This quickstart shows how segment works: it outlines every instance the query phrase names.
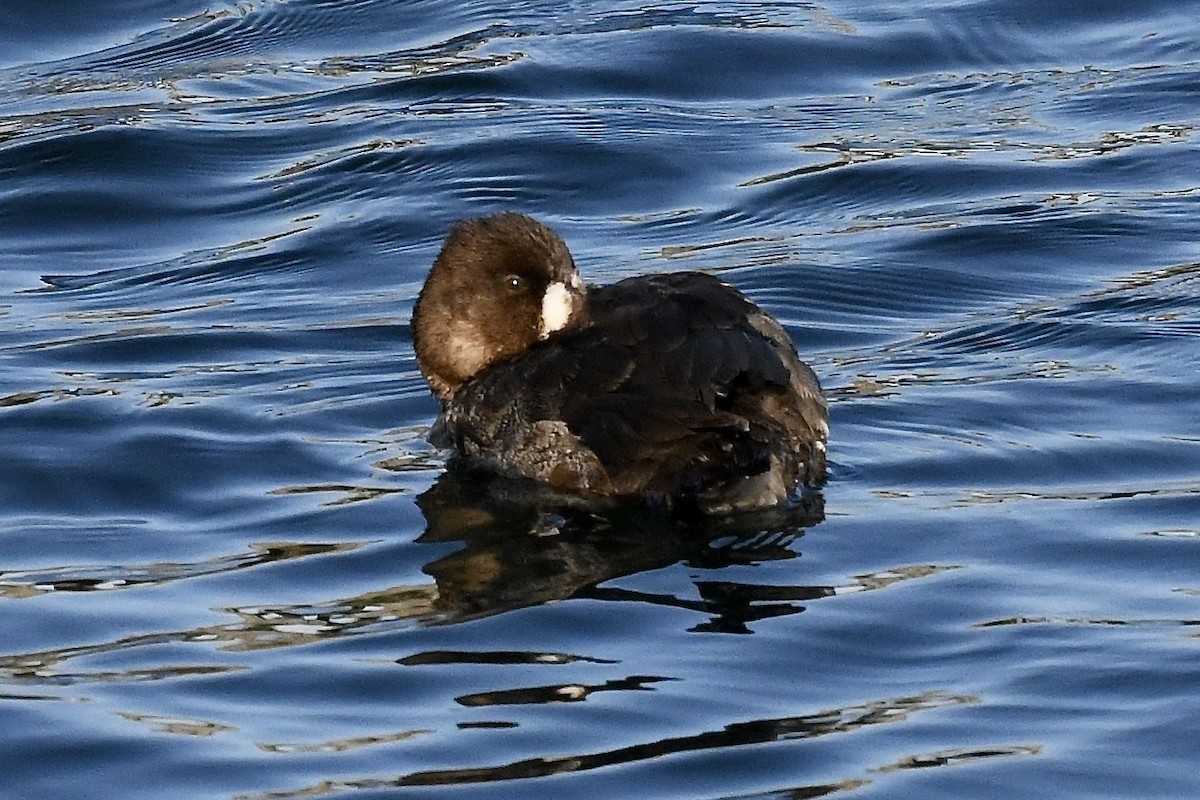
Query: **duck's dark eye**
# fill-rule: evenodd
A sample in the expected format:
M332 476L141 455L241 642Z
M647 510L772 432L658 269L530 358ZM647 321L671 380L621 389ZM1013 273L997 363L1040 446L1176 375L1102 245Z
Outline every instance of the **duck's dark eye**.
M518 275L514 274L510 274L504 277L503 283L504 287L510 292L519 292L524 290L526 283L525 279Z

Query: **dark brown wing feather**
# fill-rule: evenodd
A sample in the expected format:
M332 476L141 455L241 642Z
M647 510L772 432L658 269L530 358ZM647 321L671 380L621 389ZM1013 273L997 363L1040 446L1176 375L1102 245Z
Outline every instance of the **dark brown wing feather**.
M443 418L446 431L465 454L493 469L536 478L573 492L645 496L669 503L697 497L715 498L749 478L776 471L778 482L820 481L824 474L825 406L815 376L798 358L783 329L736 291L700 272L631 279L590 291L590 325L554 337L472 379L452 401ZM564 441L572 449L564 458Z

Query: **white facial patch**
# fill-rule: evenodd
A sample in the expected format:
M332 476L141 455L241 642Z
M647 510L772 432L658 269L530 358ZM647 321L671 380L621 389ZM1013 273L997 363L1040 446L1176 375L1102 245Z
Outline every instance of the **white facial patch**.
M563 282L556 281L548 285L543 297L539 338L544 339L554 332L560 330L567 324L574 309L574 304L571 293Z

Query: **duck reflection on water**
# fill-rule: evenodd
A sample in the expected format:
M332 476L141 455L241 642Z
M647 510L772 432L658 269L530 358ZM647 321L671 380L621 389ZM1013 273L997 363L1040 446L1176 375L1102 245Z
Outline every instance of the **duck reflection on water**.
M806 529L824 520L824 499L819 490L802 492L790 505L729 517L686 520L636 504L615 503L601 510L565 507L531 489L530 482L505 478L453 463L417 501L428 525L417 541L423 544L462 542L461 548L427 563L423 570L437 582L434 623L458 622L568 598L639 602L690 609L711 617L694 629L747 633L749 622L804 610L796 603L834 594L834 587L757 585L722 581L696 582L698 600L601 585L614 579L683 562L705 570L798 557L795 545Z
M696 598L650 593L605 584L619 578L681 562L705 570L799 557L796 544L807 529L823 520L823 498L819 491L803 492L787 507L690 523L639 505L613 505L601 511L564 508L528 492L528 486L452 464L417 501L428 526L417 542L446 554L432 554L423 569L433 583L407 583L322 602L297 604L262 602L222 609L235 619L187 629L158 631L68 647L0 655L0 675L58 683L86 683L146 672L140 668L129 673L91 672L74 665L75 659L185 642L237 653L303 645L399 622L423 625L452 624L570 598L639 603L686 609L708 617L692 630L744 633L754 621L804 611L802 602L838 593L834 586L771 585L722 581L695 581ZM196 563L137 564L80 572L57 570L6 574L0 596L18 598L60 592L125 591L147 586L166 585L200 575L216 575L281 561L353 554L363 542L319 543L277 543ZM159 678L244 670L242 661L197 667L169 664L152 671ZM480 658L506 658L504 653L478 653Z

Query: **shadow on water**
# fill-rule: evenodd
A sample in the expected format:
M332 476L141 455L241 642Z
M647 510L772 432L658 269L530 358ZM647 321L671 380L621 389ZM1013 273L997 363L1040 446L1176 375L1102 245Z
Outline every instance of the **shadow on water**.
M775 742L808 741L894 723L903 723L920 713L979 703L977 696L931 691L918 694L884 698L857 705L825 709L801 715L738 722L688 735L672 737L612 749L578 754L539 757L486 767L418 771L399 776L327 781L308 787L245 796L256 798L297 798L342 791L421 786L458 786L532 779L639 763L668 756ZM872 768L868 774L934 767L1011 756L1030 756L1042 753L1039 745L1020 744L973 748L957 748L918 754ZM857 789L873 782L866 774L832 782L813 783L746 797L816 798Z
M709 617L693 631L748 633L753 621L803 612L800 602L833 595L840 590L831 586L776 586L723 581L694 581L698 600L603 585L615 579L681 563L707 570L798 557L794 546L806 530L824 519L824 498L818 491L803 493L788 507L734 518L690 522L642 507L613 507L601 511L566 508L508 482L486 478L451 465L417 501L427 523L418 544L457 548L432 558L422 569L434 582L399 584L325 602L296 604L261 604L220 609L237 620L182 630L153 632L57 649L0 656L0 671L29 683L60 686L128 680L150 680L242 670L247 664L229 662L96 671L69 664L94 657L180 643L214 646L227 653L244 653L301 645L400 624L449 625L571 598L640 603L691 610ZM254 545L250 551L189 563L151 563L1 573L0 598L29 599L50 594L107 593L159 586L302 558L335 557L361 549L364 543L278 543ZM503 654L475 654L505 659Z
M802 611L796 602L833 594L832 587L767 587L725 582L697 582L699 601L601 586L612 579L684 562L707 569L797 557L792 547L805 530L824 519L824 498L818 491L803 493L789 507L721 520L683 520L643 507L616 507L597 512L529 499L519 486L480 476L453 465L417 500L428 524L418 543L461 542L462 548L426 564L425 571L437 581L435 608L439 622L457 622L572 597L617 601L634 601L689 609L711 615L711 620L696 630L747 632L750 621Z

